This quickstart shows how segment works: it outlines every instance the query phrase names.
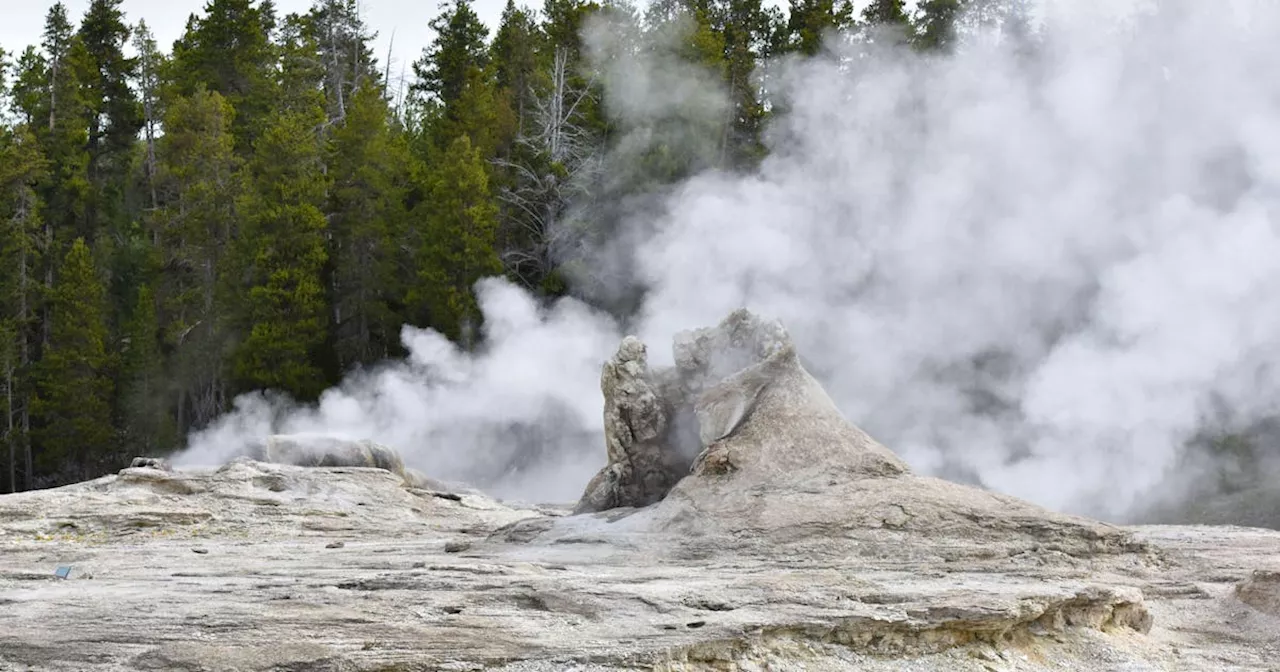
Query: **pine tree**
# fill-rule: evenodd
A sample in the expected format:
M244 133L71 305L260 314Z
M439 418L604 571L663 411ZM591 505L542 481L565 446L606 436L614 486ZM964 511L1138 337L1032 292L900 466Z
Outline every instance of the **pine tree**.
M489 32L472 8L470 0L450 0L440 14L428 24L437 36L420 59L412 65L417 80L412 89L430 97L442 107L447 118L453 113L453 106L461 97L476 72L481 71L487 66L489 57L485 41Z
M169 411L162 356L159 346L159 327L155 295L150 286L144 284L138 288L135 306L125 325L119 378L121 386L118 398L117 415L124 445L139 454L158 454L175 445L177 428Z
M848 27L852 21L852 3L847 0L790 0L790 10L787 28L789 37L787 50L809 56L817 54L823 48L823 40L834 31Z
M165 344L170 353L169 365L175 420L180 430L205 424L224 410L227 402L226 359L230 346L230 300L239 296L229 287L230 246L238 238L236 201L242 189L231 131L235 111L219 93L199 90L191 96L175 99L168 107L164 120L165 133L158 141L160 207L149 220L153 238L157 241L161 274L154 287L160 312L159 321Z
M362 86L378 82L377 62L368 43L377 35L368 31L360 15L358 0L316 0L307 19L307 29L318 51L318 57L324 71L323 84L328 118L332 121L345 118L350 100Z
M18 59L12 79L14 80L9 92L13 111L22 125L30 129L35 129L47 121L47 112L42 115L43 103L46 97L47 64L39 49L34 46L28 46Z
M524 86L529 93L516 112L518 126L510 148L496 157L499 168L491 185L500 203L498 240L501 258L509 276L534 291L558 296L567 289L556 271L556 240L570 201L586 194L604 144L606 127L598 89L586 80L581 62L579 30L586 17L600 8L573 0L551 0L545 7L546 21L530 31L524 26L521 12L509 9L493 48L498 82L527 82ZM526 60L529 43L534 47L532 70Z
M870 4L865 7L862 14L864 24L871 29L871 35L873 40L887 39L894 43L903 43L909 40L913 33L913 27L905 6L905 0L873 0Z
M725 0L717 10L718 29L723 36L726 85L731 101L731 122L725 126L727 134L723 143L721 164L733 168L751 168L763 157L765 149L760 139L766 114L761 91L754 79L758 62L769 56L769 41L776 28L777 16L766 10L760 0Z
M113 436L110 403L113 387L108 368L106 313L106 292L85 240L76 238L60 266L51 299L49 343L40 361L37 394L33 404L33 414L36 419L37 467L46 473L69 468L81 478L96 472L95 466L109 460Z
M29 438L30 424L31 368L37 345L36 312L41 281L38 256L41 235L40 204L35 187L43 179L47 166L38 149L35 137L24 125L0 134L0 386L5 417L0 426L8 456L7 483L11 491L31 487L33 460ZM18 478L18 464L23 463L23 480Z
M50 168L36 191L45 208L44 227L40 244L46 294L52 292L56 264L69 248L71 241L79 237L91 241L97 232L88 226L87 214L91 186L88 179L88 123L80 79L89 60L84 44L76 35L62 3L56 3L47 14L40 58L24 59L24 65L30 69L19 74L23 91L22 99L33 107L22 111L33 123L32 128ZM49 343L51 320L47 306L42 309L42 345Z
M544 17L543 29L553 50L563 50L569 62L576 65L582 58L582 39L583 29L588 18L602 9L599 3L588 0L544 0L542 13Z
M425 201L420 207L424 214L416 219L426 222L415 239L418 274L417 283L409 292L409 302L425 322L456 342L469 346L479 331L481 316L473 290L479 278L501 274L502 266L495 250L497 222L497 209L493 203L483 159L465 135L454 139L438 164L429 167Z
M191 17L182 36L174 45L168 75L179 95L191 95L201 88L221 94L236 110L234 129L238 153L245 157L252 152L252 142L258 136L276 98L274 71L276 55L271 39L276 23L274 6L266 0L256 4L251 0L209 0L203 17Z
M920 0L917 22L919 26L916 34L915 45L921 51L947 51L953 47L957 38L957 22L963 10L964 0Z
M403 320L399 313L398 246L406 231L407 215L405 208L412 161L405 139L390 124L390 112L377 83L368 79L346 100L346 115L341 125L333 131L327 154L327 169L332 182L328 203L330 243L330 281L333 345L339 366L344 369L357 364L370 364L399 350L399 330Z
M324 92L325 68L315 36L306 17L296 14L288 14L282 23L278 42L276 46L279 58L276 86L277 95L272 107L273 113L316 106L324 104Z
M19 341L21 335L12 318L0 319L0 391L3 395L3 400L6 419L5 425L0 428L0 440L7 452L7 465L3 473L4 492L13 493L22 489L18 474L18 466L22 449L26 436L18 418L22 408L22 392L20 388L21 346Z
M325 347L329 314L322 274L328 261L326 247L326 221L322 210L326 189L320 145L316 132L325 117L319 104L310 110L278 112L268 123L258 143L249 168L250 189L239 206L245 224L242 237L248 292L242 300L242 321L246 334L235 354L235 375L241 386L281 390L303 400L314 400L324 390L332 375L325 370Z
M42 189L42 198L48 206L49 217L45 244L51 253L50 260L61 258L61 252L55 252L55 236L59 237L64 248L76 237L92 238L95 232L88 225L86 213L91 187L87 175L89 156L85 150L88 143L88 122L81 81L89 57L83 43L75 34L63 4L58 2L50 10L46 19L41 59L26 63L32 70L19 75L31 92L23 97L35 106L26 115L37 123L32 126L52 168Z
M161 74L165 67L166 59L159 49L147 24L140 20L134 31L133 49L137 55L136 83L139 94L142 111L142 126L145 155L143 161L148 207L153 210L159 207L157 183L158 162L156 152L157 131L164 114L161 90Z
M47 79L43 82L46 100L41 102L47 107L50 129L54 128L60 110L73 109L79 105L78 95L73 95L78 90L78 81L73 77L76 60L72 55L77 45L74 39L74 29L71 23L64 3L58 2L51 7L46 16L42 45L47 65Z
M119 221L125 183L135 142L143 123L141 107L129 83L136 76L137 60L123 55L131 31L118 7L122 0L92 0L79 29L78 38L85 48L87 59L80 83L88 124L88 157L87 174L90 186L85 225L95 233L101 226L116 229L124 223Z
M627 132L638 131L650 141L647 147L635 147L630 156L615 152L613 168L625 177L620 181L631 193L651 191L682 180L704 169L726 166L735 112L733 103L716 110L700 100L695 104L665 111L663 116L643 120L640 128L618 128ZM724 33L716 28L717 17L706 0L680 1L653 5L647 19L651 33L669 35L667 39L648 40L636 48L651 51L658 59L678 61L680 67L707 77L708 85L722 87L727 81L726 45ZM720 100L711 99L713 106Z
M1024 67L1034 68L1039 46L1038 37L1033 26L1031 4L1031 0L1002 0L997 10L1001 36L1009 46L1011 51Z
M539 54L540 43L543 37L531 13L526 9L516 7L514 0L508 0L501 17L501 21L490 48L490 57L493 67L495 84L512 107L518 124L517 133L523 132L523 125L530 113L540 83Z
M471 7L471 0L452 0L430 24L437 32L437 38L413 67L417 79L412 87L415 92L413 133L415 154L426 163L435 163L457 137L466 136L483 157L490 158L504 152L515 136L517 121L509 100L497 86L495 71L485 39L488 31ZM490 168L490 180L494 179L494 171Z
M550 117L564 119L575 116L576 122L585 131L602 136L608 134L609 124L602 103L602 84L584 61L582 37L588 21L594 17L613 23L624 23L636 33L640 30L638 19L631 10L612 4L606 9L596 2L584 0L545 0L543 10L544 20L540 27L545 39L539 40L541 69L545 74L546 91L542 98Z

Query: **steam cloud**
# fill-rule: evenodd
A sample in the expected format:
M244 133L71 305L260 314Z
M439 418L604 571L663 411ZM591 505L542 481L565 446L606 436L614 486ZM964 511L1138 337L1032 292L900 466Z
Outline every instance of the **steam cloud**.
M1151 496L1176 496L1187 480L1184 445L1223 408L1235 424L1264 417L1280 398L1280 383L1271 364L1280 342L1280 241L1275 222L1280 193L1280 11L1270 2L1172 4L1156 17L1133 13L1125 21L1055 6L1045 13L1043 54L1027 61L1006 41L976 38L951 58L923 58L843 40L821 58L777 64L770 83L783 86L790 110L769 132L770 157L750 176L703 173L669 193L658 215L635 216L598 256L613 274L621 250L631 275L618 282L649 290L632 327L662 364L674 332L713 323L741 306L783 320L811 369L847 415L923 472L969 480L1058 509L1122 519ZM466 478L516 496L572 500L603 460L598 369L623 335L610 319L570 300L543 311L517 289L495 279L479 287L488 328L486 348L469 359L432 332L406 328L411 360L353 378L312 409L282 410L266 397L245 398L238 411L192 439L186 461L217 461L253 434L312 431L370 437L401 449L410 464L442 478ZM654 60L643 77L606 65L610 106L640 119L682 106L673 83L687 80L675 66ZM604 30L588 36L597 53L608 53L616 36ZM704 109L720 114L724 106L711 99Z

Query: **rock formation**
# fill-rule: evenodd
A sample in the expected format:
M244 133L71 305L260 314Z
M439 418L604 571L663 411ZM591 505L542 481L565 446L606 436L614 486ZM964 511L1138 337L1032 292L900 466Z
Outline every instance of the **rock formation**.
M645 346L637 338L625 338L614 357L604 365L601 377L601 388L604 398L604 426L608 463L589 483L575 509L577 513L599 511L622 507L643 507L658 501L688 472L692 459L679 443L680 413L678 390L649 370Z
M1247 579L1236 585L1235 594L1242 602L1263 613L1280 619L1280 571L1257 570Z
M627 338L602 373L609 464L588 488L576 511L582 513L620 507L648 507L627 524L660 533L676 533L679 539L714 537L722 544L770 545L792 543L833 545L832 539L857 539L883 545L885 554L918 552L918 548L891 543L892 534L919 534L938 541L950 539L984 540L1015 553L1050 548L1073 555L1126 552L1140 547L1120 528L1077 517L1058 514L1012 497L915 474L898 457L843 416L817 380L806 371L784 326L739 309L715 327L679 334L674 341L674 368L653 372L646 367L644 345L634 338ZM672 432L672 417L693 418L685 433Z
M898 458L843 419L818 384L800 365L792 342L780 322L763 320L747 311L739 309L715 327L680 333L673 346L675 367L651 372L647 364L647 347L633 336L624 339L614 357L602 368L601 387L605 401L604 422L608 463L588 485L574 512L582 513L625 507L645 507L662 499L693 467L693 473L716 473L738 468L725 443L754 412L759 401L768 390L788 390L789 402L804 420L797 423L787 418L786 440L805 442L835 440L837 445L851 450L836 450L818 461L854 473L883 476L907 473L907 467ZM790 472L815 465L800 451L786 449L750 458L767 470ZM781 427L765 425L760 432L775 432ZM795 458L808 461L802 466Z
M129 468L146 468L155 469L168 472L171 468L167 461L162 458L146 457L136 457L132 460Z

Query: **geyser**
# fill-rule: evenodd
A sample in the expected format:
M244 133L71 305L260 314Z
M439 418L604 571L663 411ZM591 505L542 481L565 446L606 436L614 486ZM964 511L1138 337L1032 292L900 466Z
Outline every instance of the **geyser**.
M1190 483L1235 457L1197 456L1187 444L1207 428L1227 433L1273 413L1280 388L1271 353L1280 352L1280 314L1268 307L1280 287L1280 234L1273 223L1280 208L1280 130L1275 122L1280 81L1270 74L1280 56L1280 8L1273 3L1166 3L1118 21L1089 11L1112 2L1054 3L1031 50L1001 39L997 29L980 29L952 55L922 57L842 36L817 58L777 64L768 75L769 94L787 103L766 134L769 157L748 174L701 173L644 203L601 243L569 245L615 294L643 288L644 304L623 327L576 299L545 306L502 280L486 280L477 288L486 323L478 352L462 352L431 331L406 329L409 360L355 376L312 408L299 409L261 397L244 398L235 413L191 439L191 452L176 462L214 462L253 436L314 431L366 438L401 449L406 463L445 478L470 481L499 495L572 501L604 463L599 365L611 358L625 331L652 345L744 306L785 322L811 371L840 411L893 449L916 472L970 481L1053 508L1120 520L1156 500L1184 498ZM642 137L648 120L715 115L725 109L711 80L660 58L607 58L648 45L601 25L584 35L619 126ZM654 369L673 365L672 354L660 348L647 354ZM672 94L691 85L699 92L694 110ZM1255 474L1275 473L1269 453L1261 450Z

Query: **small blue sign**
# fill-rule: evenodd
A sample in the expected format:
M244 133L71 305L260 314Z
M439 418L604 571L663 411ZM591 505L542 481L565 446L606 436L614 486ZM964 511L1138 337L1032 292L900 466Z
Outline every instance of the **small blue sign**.
M56 569L55 574L58 578L67 579L72 569L70 566L61 566Z

